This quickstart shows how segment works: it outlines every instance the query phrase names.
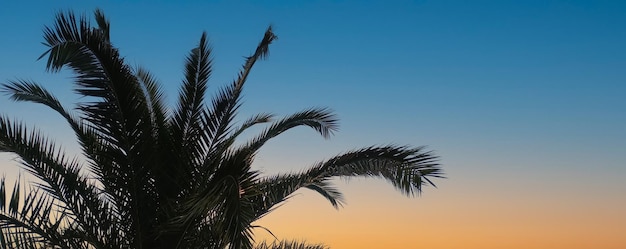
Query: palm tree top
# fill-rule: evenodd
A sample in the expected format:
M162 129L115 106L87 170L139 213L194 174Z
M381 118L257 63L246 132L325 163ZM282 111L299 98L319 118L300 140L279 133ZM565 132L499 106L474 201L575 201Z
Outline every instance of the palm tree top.
M204 32L198 43L187 55L183 78L176 105L171 109L163 102L165 94L155 77L146 69L128 65L111 41L109 21L100 10L95 10L95 26L85 15L77 16L71 12L59 12L52 25L44 28L44 43L47 49L40 58L47 58L46 69L55 73L65 67L74 73L74 91L91 101L78 104L76 110L69 110L40 84L25 79L3 83L0 89L16 101L31 102L47 106L66 120L76 135L86 161L72 159L59 150L57 145L43 134L5 116L0 116L0 151L18 156L24 169L42 181L22 198L18 182L10 195L2 180L0 192L0 245L7 248L40 248L46 246L57 248L254 248L253 223L285 201L299 188L315 190L337 208L343 204L343 196L330 180L337 177L376 177L385 179L405 195L420 194L424 185L434 185L430 178L443 176L435 155L423 147L390 145L365 147L337 155L299 172L265 176L252 167L257 153L270 140L293 128L302 126L311 128L325 138L329 138L338 129L338 118L329 108L311 108L280 118L270 112L253 115L237 125L242 93L249 74L257 61L267 58L270 44L277 39L271 27L267 28L254 53L247 57L235 80L219 88L210 100L206 100L209 80L213 70L212 51ZM257 136L242 142L240 136L245 130L258 125L266 126ZM301 248L299 243L284 242L272 245L261 243L257 248ZM88 167L88 174L80 173L83 167Z

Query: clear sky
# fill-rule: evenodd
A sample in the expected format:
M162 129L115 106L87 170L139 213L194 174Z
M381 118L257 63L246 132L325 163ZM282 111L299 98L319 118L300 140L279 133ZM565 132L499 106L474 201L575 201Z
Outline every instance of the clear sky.
M425 145L439 154L448 179L436 180L438 188L426 188L421 198L407 198L379 179L337 181L347 197L347 205L339 211L311 191L302 191L288 203L259 222L280 238L297 238L341 248L515 249L528 248L563 249L626 249L626 37L626 1L521 1L187 1L183 3L163 1L0 1L0 81L22 78L41 82L70 105L81 100L71 93L69 74L46 74L43 61L35 61L43 51L42 26L51 22L56 11L69 9L90 14L97 7L102 8L111 20L112 40L131 64L144 66L156 74L169 92L169 101L174 100L182 77L184 57L197 42L202 31L207 31L214 47L216 65L212 87L229 83L271 23L280 39L272 46L269 60L258 63L248 82L242 116L263 111L287 114L312 106L331 106L341 117L341 131L328 142L307 129L295 130L269 144L258 157L256 167L269 174L305 168L318 161L353 148L386 143ZM42 128L73 154L77 151L73 136L62 120L44 108L24 103L14 104L6 96L0 97L0 112ZM17 175L17 168L7 155L0 157L0 169L7 175ZM257 238L272 238L262 229Z

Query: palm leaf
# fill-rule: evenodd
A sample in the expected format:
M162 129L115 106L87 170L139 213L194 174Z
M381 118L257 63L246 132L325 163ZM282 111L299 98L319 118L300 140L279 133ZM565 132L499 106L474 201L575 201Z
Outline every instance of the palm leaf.
M424 151L423 147L413 148L401 146L384 146L382 147L369 147L345 153L318 164L301 173L295 174L278 175L261 179L258 185L261 195L255 198L256 213L259 218L271 211L277 205L283 202L297 190L303 187L314 190L326 198L333 206L338 207L342 202L342 194L332 186L329 180L335 177L381 177L392 183L397 189L408 195L419 194L422 189L423 185L434 185L428 177L442 177L441 169L436 161L437 157L428 151Z
M334 132L338 130L338 121L336 116L329 110L325 108L312 108L293 114L274 123L246 145L239 150L250 152L248 153L255 153L268 141L273 138L278 136L286 131L299 126L307 126L312 128L319 132L324 138L328 139Z
M20 247L18 248L31 247L44 244L64 248L69 247L68 241L64 237L63 232L60 228L61 223L73 222L70 219L56 208L55 200L52 196L41 193L38 189L33 189L29 191L24 200L21 200L21 185L18 179L15 183L9 202L8 210L4 209L0 210L0 228L2 235L2 240L0 243L6 247ZM4 187L5 178L2 178L2 198L0 200L4 204L6 195Z
M56 200L69 212L75 217L80 226L84 228L87 240L102 244L102 240L116 241L111 234L105 232L109 230L115 230L112 226L116 225L108 214L104 212L110 208L99 198L96 187L90 184L79 172L80 165L75 159L69 160L58 150L54 144L46 140L37 132L26 133L26 128L19 123L7 121L5 117L0 117L0 152L10 152L18 155L25 169L44 182L39 187ZM11 203L10 205L18 205Z
M249 74L257 60L265 58L269 53L269 45L278 38L272 31L271 25L266 31L254 54L248 57L237 79L231 84L221 89L212 101L212 106L203 112L203 124L202 128L204 132L201 134L199 142L203 144L205 148L202 168L201 172L214 172L219 165L212 163L217 160L216 156L225 152L231 142L228 135L232 128L232 124L235 116L240 105L240 97L245 83ZM200 179L206 181L206 175Z
M129 240L136 241L146 239L153 224L158 210L153 209L158 199L154 191L146 191L154 184L151 178L156 157L161 152L154 150L158 143L154 135L154 119L150 113L154 106L149 91L144 91L143 86L109 40L109 23L97 10L96 17L100 28L92 28L84 15L78 19L71 13L58 13L54 27L45 27L44 32L45 43L50 49L43 55L48 55L47 69L57 71L66 65L76 73L76 91L83 96L95 98L94 102L82 104L79 109L83 115L84 120L94 129L101 145L96 147L98 154L91 158L94 162L92 166L105 187L104 191L110 196L121 219L128 220L126 232L134 234Z

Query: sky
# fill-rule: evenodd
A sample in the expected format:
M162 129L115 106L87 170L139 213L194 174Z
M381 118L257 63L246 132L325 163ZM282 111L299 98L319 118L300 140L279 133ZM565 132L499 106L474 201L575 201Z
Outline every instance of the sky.
M532 248L559 249L626 248L626 64L626 1L198 1L67 1L0 1L0 82L24 78L42 83L68 106L80 101L71 91L70 73L53 74L45 72L45 62L36 60L46 49L42 44L42 26L51 23L57 10L70 10L90 14L99 6L111 20L111 39L131 65L140 65L152 71L162 82L172 105L182 80L184 57L196 45L203 31L208 33L214 52L215 65L210 91L232 81L247 55L253 52L265 29L271 24L279 38L270 48L270 59L257 63L245 87L241 120L261 111L285 115L315 106L332 108L341 117L340 131L329 141L304 128L291 131L268 144L259 154L255 166L266 174L301 170L331 156L363 146L391 144L426 145L440 157L447 179L435 179L436 187L426 187L420 197L406 197L381 179L336 180L348 203L338 210L312 191L300 190L289 202L256 223L271 230L279 238L320 242L337 249L346 248L511 249ZM46 108L26 103L13 103L4 95L0 97L0 113L29 123L46 132L72 154L79 151L68 125ZM11 155L0 155L0 171L9 177L21 174ZM260 229L255 238L273 240L272 236Z

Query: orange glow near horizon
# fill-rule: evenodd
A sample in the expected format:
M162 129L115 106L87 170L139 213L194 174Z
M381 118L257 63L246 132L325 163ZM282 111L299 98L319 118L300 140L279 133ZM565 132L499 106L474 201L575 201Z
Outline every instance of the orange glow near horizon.
M475 196L451 197L452 189L427 189L423 196L418 198L406 198L379 181L371 180L340 184L347 196L348 204L336 211L322 198L310 191L300 191L298 195L256 223L268 228L280 239L303 239L312 243L323 243L333 248L387 248L391 249L412 248L447 249L459 248L494 249L507 248L511 249L542 248L558 249L587 248L598 248L613 249L626 248L626 238L622 235L626 229L626 216L623 211L626 203L623 199L615 199L610 202L601 203L590 198L584 199L563 199L548 197L550 193L533 195L510 192L510 198L503 198L506 194L497 189ZM259 240L274 240L270 233L260 230L255 233ZM358 189L380 186L377 192L367 193ZM471 191L481 192L480 187Z
M284 204L254 224L267 228L280 239L306 240L311 243L323 243L333 249L353 248L368 249L384 248L389 249L419 248L436 249L515 249L538 248L561 249L626 249L626 212L626 200L623 195L626 190L619 180L619 174L592 177L581 172L572 173L546 170L540 179L531 177L529 173L520 173L515 177L506 177L500 173L491 172L490 178L476 177L489 171L484 169L475 173L463 172L450 166L447 175L451 179L434 179L439 188L426 187L422 196L411 198L404 196L381 179L357 179L346 182L340 180L336 181L337 187L345 194L346 202L344 206L336 210L322 197L310 190L300 190ZM20 172L15 162L0 162L0 166L7 175L7 182L10 186ZM275 239L264 229L255 229L256 241ZM594 182L581 187L580 182ZM7 161L8 157L4 155L1 159Z
M358 179L347 182L335 181L346 196L346 204L337 210L315 192L307 190L299 190L292 198L272 212L255 223L268 229L280 239L306 240L311 243L323 243L333 249L353 248L368 249L384 248L389 249L419 248L436 249L515 249L538 248L563 249L626 249L626 212L626 203L623 186L612 185L619 176L577 190L576 183L583 180L573 177L567 182L559 181L522 187L522 181L512 178L506 179L496 178L489 183L471 179L469 174L464 178L457 177L461 174L452 169L453 179L437 180L439 188L426 187L421 197L407 198L383 181L374 179ZM258 228L254 233L257 241L274 239L268 232ZM4 169L16 169L15 165L2 164ZM10 173L6 178L9 185L15 180Z

